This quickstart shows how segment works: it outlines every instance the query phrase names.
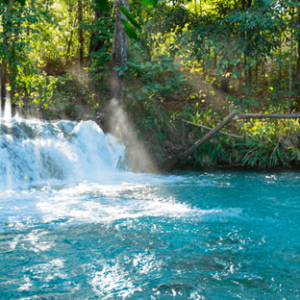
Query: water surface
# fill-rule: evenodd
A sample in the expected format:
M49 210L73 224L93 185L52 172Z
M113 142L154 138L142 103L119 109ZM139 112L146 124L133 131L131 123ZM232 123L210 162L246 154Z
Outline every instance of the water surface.
M138 174L117 169L116 165L125 148L103 135L92 123L68 124L70 137L62 136L60 131L37 137L35 128L34 137L20 137L10 131L5 133L0 149L7 159L0 166L0 175L3 179L0 191L0 299L297 299L300 295L300 173L294 172L275 173L242 171L198 172L182 172L162 175ZM85 130L94 135L105 144L97 155L92 145L82 150L86 143L80 142L86 138ZM8 150L12 142L24 153L19 156ZM19 161L19 171L9 171L9 166L16 166ZM24 156L31 160L31 171L25 163ZM51 146L54 140L64 143L59 146ZM37 148L42 155L37 155L30 147ZM60 165L64 166L64 173L59 172ZM40 124L43 128L50 125Z

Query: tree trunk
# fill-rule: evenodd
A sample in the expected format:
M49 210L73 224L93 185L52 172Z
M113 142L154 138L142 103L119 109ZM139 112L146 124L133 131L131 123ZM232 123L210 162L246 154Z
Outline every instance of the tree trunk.
M296 69L295 84L295 88L299 94L300 90L300 40L298 40L297 45L297 64ZM300 24L300 8L298 5L297 9L298 13L297 14L297 19L298 27Z
M69 42L68 40L67 54L67 58L69 56L72 43L74 42L72 42L73 34L73 30L71 30Z
M226 68L225 73L224 71L225 75L224 73L221 80L221 89L224 93L228 93L229 91L229 84L233 69L233 65L228 65Z
M248 72L248 80L249 86L252 82L252 67L249 67Z
M217 67L217 52L214 48L214 66L213 66L215 70Z
M290 54L289 71L289 102L288 113L292 112L291 111L291 105L292 87L292 68L293 50L293 25L294 9L292 9L291 20L291 31L290 48Z
M202 17L202 0L200 0L200 17Z
M257 85L258 83L258 55L256 55L255 70L255 81Z
M5 78L5 101L4 116L7 120L11 118L11 84L10 63L11 42L11 26L12 26L11 22L11 18L9 17L6 21L5 45L6 51L5 58L3 62L4 66ZM8 17L11 13L12 3L12 0L10 0L7 7Z
M280 31L280 38L279 43L280 41L279 50L279 77L280 85L281 87L282 73L282 34ZM282 15L282 11L280 15L281 22L283 21L282 18L283 20Z
M252 81L252 70L251 66L247 66L248 60L251 60L251 53L250 49L251 45L250 45L252 38L252 31L249 32L245 32L244 35L245 42L247 42L245 51L244 52L244 65L245 83L246 87L248 84L250 85ZM243 10L249 9L250 8L252 4L252 0L246 0L248 1L243 0L242 3Z
M117 10L115 26L113 41L112 52L112 78L110 94L110 100L115 99L121 106L123 103L124 93L123 88L124 76L124 72L120 71L120 68L126 65L127 57L127 35L123 29L124 25L122 24L121 19L127 20L123 13L120 11L119 7L122 6L129 10L129 0L119 0L116 4L116 10Z
M23 10L24 7L21 5L16 9L15 7L14 14L18 13L17 14L17 22L15 22L14 27L16 27L19 29L15 31L13 38L14 40L14 47L12 47L12 43L10 41L9 44L11 49L10 53L11 59L15 59L17 56L17 48L21 46L22 36L20 29L22 20ZM11 91L11 95L14 95L15 89L15 85L16 81L15 79L18 72L18 70L17 66L13 60L11 63L10 61L10 73Z
M69 41L68 39L67 44L67 58L70 54L71 48L72 45L73 47L73 39L74 29L71 30ZM74 20L73 29L76 26L77 18L77 14ZM70 25L69 25L71 28L72 24L70 20ZM71 19L71 15L70 13L70 17ZM73 53L72 54L73 56Z
M78 24L79 28L78 32L79 50L79 66L81 70L83 67L83 55L84 41L83 34L82 23L83 19L82 12L82 0L78 0Z
M248 67L248 85L250 85L252 84L253 70L252 65L251 67L252 55L253 51L251 51L253 46L252 47L251 43L253 36L253 30L250 30L248 34L247 39L248 44L246 52L248 57L249 66ZM249 8L250 8L251 3L250 1Z
M98 32L97 28L98 26L96 25L97 21L101 19L102 17L106 16L106 13L98 9L96 9L95 12L95 16L94 21L95 25L92 30L91 35L89 50L89 53L94 52L96 52L102 48L105 43L105 40L101 40L98 35L97 30ZM95 28L97 29L94 29Z
M248 84L248 75L246 67L247 67L247 59L245 51L244 54L244 70L245 82L245 86L249 85Z
M1 65L0 74L0 119L2 116L2 94L4 79L3 81L4 73L4 64L2 61Z

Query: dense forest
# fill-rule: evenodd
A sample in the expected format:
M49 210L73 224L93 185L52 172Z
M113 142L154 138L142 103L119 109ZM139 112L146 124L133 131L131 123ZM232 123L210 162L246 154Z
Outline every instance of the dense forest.
M213 128L231 112L246 113L288 114L299 112L300 102L300 2L264 0L180 0L164 1L147 0L135 1L121 0L113 2L104 0L1 0L0 48L1 110L5 110L5 102L12 100L14 112L25 118L36 117L47 119L94 120L105 130L110 130L107 120L110 100L115 99L125 112L139 139L155 160L160 164L186 150L208 132L203 126ZM216 166L287 167L297 165L300 160L300 127L298 119L257 119L250 118L233 121L183 161L186 166Z

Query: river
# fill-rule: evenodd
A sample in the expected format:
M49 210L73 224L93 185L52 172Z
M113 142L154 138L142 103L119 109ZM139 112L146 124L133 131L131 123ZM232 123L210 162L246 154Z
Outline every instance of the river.
M0 123L0 299L226 299L298 299L300 295L300 172L260 172L246 171L180 172L169 174L140 174L118 168L118 162L125 157L125 147L117 142L115 138L104 134L96 124L90 121L80 123L63 121L50 123L46 121L14 119Z

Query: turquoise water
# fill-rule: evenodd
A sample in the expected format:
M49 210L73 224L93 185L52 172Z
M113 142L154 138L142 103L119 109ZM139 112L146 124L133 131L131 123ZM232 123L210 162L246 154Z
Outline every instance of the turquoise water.
M300 294L300 173L294 172L278 173L239 171L218 172L188 172L171 175L143 175L126 172L105 176L97 182L91 180L78 183L48 184L16 190L6 190L0 193L0 299L298 299Z

